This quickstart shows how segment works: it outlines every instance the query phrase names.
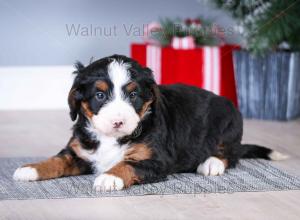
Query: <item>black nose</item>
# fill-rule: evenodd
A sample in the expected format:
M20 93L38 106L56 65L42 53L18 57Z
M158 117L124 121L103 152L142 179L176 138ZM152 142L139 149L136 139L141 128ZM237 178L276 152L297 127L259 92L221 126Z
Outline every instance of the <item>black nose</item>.
M120 128L123 124L123 122L121 121L117 121L119 122L114 122L113 124L113 128Z

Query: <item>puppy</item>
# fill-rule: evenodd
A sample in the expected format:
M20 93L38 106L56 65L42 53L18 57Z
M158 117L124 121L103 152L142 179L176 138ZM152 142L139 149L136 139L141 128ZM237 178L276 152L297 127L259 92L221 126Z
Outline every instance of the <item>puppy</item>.
M225 169L235 167L240 158L284 159L285 155L262 146L241 144L243 129L243 124L241 115L231 102L225 98L195 87L182 85L158 86L155 81L151 70L143 67L133 60L118 54L95 61L85 68L80 62L76 64L77 70L75 79L68 98L71 120L76 121L73 130L73 134L66 147L55 156L42 162L24 165L16 170L13 176L15 180L26 181L44 180L66 176L97 173L99 177L95 179L94 186L95 190L120 190L135 184L154 182L162 180L169 174L185 172L196 172L203 175L220 175L224 173Z

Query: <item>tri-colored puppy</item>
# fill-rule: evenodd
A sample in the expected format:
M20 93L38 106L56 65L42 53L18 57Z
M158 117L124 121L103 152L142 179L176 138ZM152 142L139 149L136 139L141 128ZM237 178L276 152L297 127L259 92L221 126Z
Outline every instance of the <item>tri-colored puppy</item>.
M71 119L76 122L73 128L73 135L64 149L55 156L49 159L38 163L25 165L17 169L14 174L14 180L30 181L43 180L67 176L94 173L98 174L93 186L98 190L120 190L135 184L152 182L162 180L169 174L183 172L197 172L204 175L222 175L226 168L234 167L240 158L284 159L284 155L261 146L241 144L243 129L242 118L239 112L230 101L225 98L195 87L182 85L160 86L156 84L150 69L141 67L137 62L124 56L116 55L95 61L85 68L82 64L77 63L76 77L68 97Z

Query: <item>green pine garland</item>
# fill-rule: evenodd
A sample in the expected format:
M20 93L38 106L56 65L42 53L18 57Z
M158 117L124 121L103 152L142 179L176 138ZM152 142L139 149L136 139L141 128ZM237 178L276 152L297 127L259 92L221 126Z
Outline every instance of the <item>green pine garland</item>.
M219 7L231 12L233 16L238 20L240 25L243 27L244 31L243 35L246 39L247 49L257 54L261 54L270 50L283 50L296 51L300 50L300 0L246 0L242 1L234 0L214 0L215 4Z

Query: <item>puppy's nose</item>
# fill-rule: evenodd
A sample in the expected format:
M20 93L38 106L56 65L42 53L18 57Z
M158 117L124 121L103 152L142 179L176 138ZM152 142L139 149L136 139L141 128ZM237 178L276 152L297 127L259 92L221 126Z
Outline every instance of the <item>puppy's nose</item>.
M113 128L118 128L122 127L123 123L124 125L123 121L117 121L113 122Z

